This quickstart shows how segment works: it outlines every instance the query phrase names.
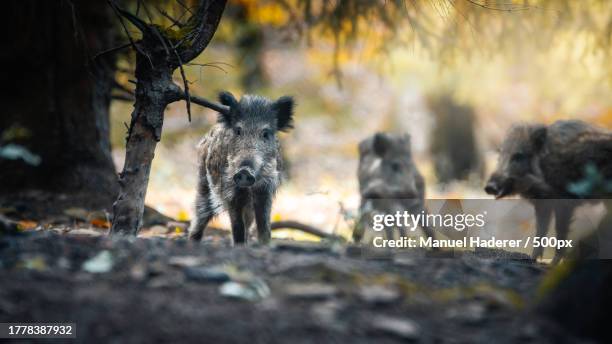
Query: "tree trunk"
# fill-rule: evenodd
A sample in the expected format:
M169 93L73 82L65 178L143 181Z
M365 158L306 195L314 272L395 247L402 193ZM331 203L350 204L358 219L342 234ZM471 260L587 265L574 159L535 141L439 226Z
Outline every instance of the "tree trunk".
M136 235L141 226L144 209L144 203L154 152L161 135L164 111L168 103L167 94L176 90L176 86L172 81L172 69L159 63L155 64L155 69L150 65L150 61L158 61L139 54L137 58L136 75L138 82L136 90L136 100L126 146L126 156L123 170L119 176L120 193L113 206L113 216L112 233L132 234Z
M142 40L131 44L136 51L136 100L128 135L124 168L119 177L120 193L113 207L112 234L120 234L137 235L142 222L144 204L150 171L156 145L161 138L164 110L169 103L186 98L188 107L190 97L186 88L183 92L173 81L171 76L175 70L196 57L205 49L215 33L226 4L226 0L200 0L199 5L181 31L172 35L156 26L148 24L132 14L111 3L118 15L129 21L142 32Z
M73 195L81 194L92 201L91 206L109 208L118 189L109 140L109 115L110 94L114 72L114 61L109 55L93 64L91 56L112 46L115 29L111 10L104 1L14 1L4 4L5 11L3 31L5 46L0 53L0 62L5 67L3 71L5 89L0 96L3 112L0 118L0 136L5 133L4 143L10 142L22 145L42 158L39 166L29 165L20 160L0 160L0 194L6 195L33 189ZM9 139L8 134L18 132L9 128L26 128L28 135Z

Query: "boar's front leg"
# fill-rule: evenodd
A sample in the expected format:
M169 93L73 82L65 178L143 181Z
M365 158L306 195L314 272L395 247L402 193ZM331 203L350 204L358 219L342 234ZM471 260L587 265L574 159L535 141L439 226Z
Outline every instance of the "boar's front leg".
M410 209L411 213L416 214L422 213L425 216L427 216L428 212L426 208L424 207L423 203L423 199L421 199L421 204L417 206ZM435 239L434 232L432 228L426 225L425 225L421 227L421 228L426 237Z
M551 219L553 208L552 201L548 200L534 200L534 207L536 219L536 237L542 237L547 234ZM539 247L534 247L531 258L535 260L543 255L543 249L540 245Z
M204 180L199 186L196 201L195 218L193 219L188 231L189 240L199 241L201 240L205 229L212 217L214 216L215 210L211 204L210 197L210 191L209 186Z
M246 197L239 195L230 202L228 209L232 230L233 239L235 244L244 244L247 242L247 238L248 232L245 223L245 219L244 214L245 208L248 204Z
M567 239L569 231L570 224L573 216L574 208L572 205L564 204L563 203L559 206L555 208L555 218L556 236L558 240L563 240ZM559 248L555 251L555 255L552 262L553 264L557 264L563 256L565 248Z
M266 244L270 242L271 238L270 217L271 213L272 199L272 194L267 191L259 191L254 193L254 204L255 218L257 229L259 242Z

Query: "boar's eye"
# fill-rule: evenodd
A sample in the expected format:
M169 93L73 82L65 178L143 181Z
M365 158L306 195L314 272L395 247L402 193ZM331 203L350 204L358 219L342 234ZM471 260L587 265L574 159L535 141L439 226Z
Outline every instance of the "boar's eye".
M237 136L241 136L242 132L242 128L240 127L234 127L234 134Z
M523 153L516 153L511 156L511 160L517 162L523 162L528 159L528 155Z
M393 172L399 172L401 169L401 164L398 162L392 162L391 165L390 165Z
M272 136L272 134L270 130L269 129L265 129L263 130L261 135L264 140L269 140Z

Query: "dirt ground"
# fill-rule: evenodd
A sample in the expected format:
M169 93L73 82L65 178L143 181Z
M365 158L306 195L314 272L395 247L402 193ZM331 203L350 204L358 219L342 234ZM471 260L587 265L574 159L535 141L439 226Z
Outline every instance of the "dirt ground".
M315 243L274 240L270 246L231 247L227 232L211 231L202 243L189 242L180 235L165 235L134 238L111 238L96 232L63 228L25 231L15 235L0 235L0 322L76 322L77 342L131 343L135 342L266 343L308 342L325 343L360 342L484 343L525 342L544 343L573 342L577 341L562 330L532 314L529 310L535 301L537 286L547 267L516 256L490 251L462 254L439 253L432 255L422 251L387 252L383 255L373 254L362 247L336 243Z

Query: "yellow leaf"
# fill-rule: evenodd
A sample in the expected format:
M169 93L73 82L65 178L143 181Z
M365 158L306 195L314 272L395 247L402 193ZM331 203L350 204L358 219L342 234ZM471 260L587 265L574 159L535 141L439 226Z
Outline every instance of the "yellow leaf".
M274 213L272 217L272 221L277 222L277 221L281 221L282 219L281 215L278 213Z
M182 211L179 211L177 218L178 221L188 221L189 217L187 212L184 210L180 210Z
M38 224L36 223L38 222L27 220L22 220L18 222L18 228L21 230L28 230L36 228Z
M110 222L105 220L106 219L92 219L90 222L90 224L96 227L105 228L109 228L111 227L111 223Z

